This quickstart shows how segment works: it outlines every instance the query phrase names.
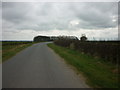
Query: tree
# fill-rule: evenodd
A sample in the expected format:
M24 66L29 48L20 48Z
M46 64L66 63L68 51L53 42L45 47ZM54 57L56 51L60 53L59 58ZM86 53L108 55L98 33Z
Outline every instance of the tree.
M50 37L46 36L38 36L34 37L34 42L38 42L45 41L50 41Z
M85 34L82 34L82 38L81 36L80 39L82 41L87 41L87 38Z

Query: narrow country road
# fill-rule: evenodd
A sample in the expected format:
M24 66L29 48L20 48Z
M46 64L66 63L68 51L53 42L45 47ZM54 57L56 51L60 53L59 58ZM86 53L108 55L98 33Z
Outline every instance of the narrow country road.
M57 55L46 45L48 43L38 43L33 45L18 53L18 54L2 64L2 87L5 88L88 88L88 87L85 83L85 81L78 76L76 74L69 66L65 64L61 58Z

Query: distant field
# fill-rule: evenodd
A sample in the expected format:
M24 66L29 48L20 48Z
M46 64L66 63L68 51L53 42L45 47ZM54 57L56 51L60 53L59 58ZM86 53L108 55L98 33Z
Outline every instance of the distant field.
M29 46L33 44L32 42L28 41L3 41L2 44L2 62L3 62L13 56L18 52Z
M51 48L58 54L68 63L72 65L81 73L86 77L87 83L91 86L95 88L118 88L118 69L117 65L107 62L103 62L105 61L98 59L100 58L94 58L93 56L87 55L78 51L68 48L63 47L53 44L49 44L47 45Z

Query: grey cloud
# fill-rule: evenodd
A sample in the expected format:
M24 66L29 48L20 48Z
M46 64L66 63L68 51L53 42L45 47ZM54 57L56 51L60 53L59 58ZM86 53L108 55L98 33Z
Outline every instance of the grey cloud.
M90 3L82 3L84 4L81 8L80 10L78 5L76 5L77 7L74 6L73 11L76 12L76 16L84 22L81 22L81 27L85 27L85 24L86 26L86 28L91 28L89 29L94 28L99 28L97 29L102 28L107 28L116 27L117 23L116 22L112 22L112 18L111 16L117 15L117 3L112 3L114 2L110 3L102 3L104 2L100 3L101 2L97 3L92 3L88 2ZM86 21L86 24L85 23Z
M18 2L20 3L14 2L15 3L9 2L4 2L2 5L2 13L3 19L4 19L10 22L14 23L18 23L25 22L23 21L30 18L26 18L28 17L26 16L28 12L30 12L29 8L32 7L30 5L25 3L22 3Z
M6 27L5 29L10 29L10 27L11 26L12 28L20 30L39 30L52 30L56 28L56 29L61 30L70 30L85 29L96 29L109 28L113 28L117 26L117 22L113 22L112 20L112 16L117 16L117 3L113 3L108 2L104 3L27 3L17 3L11 2L13 3L5 2L4 2L2 7L3 9L3 20L5 20L4 27ZM70 26L70 21L74 21L75 20L79 20L80 22L79 24L74 26ZM11 23L13 24L11 25L5 25L8 24ZM8 23L6 22L10 22Z

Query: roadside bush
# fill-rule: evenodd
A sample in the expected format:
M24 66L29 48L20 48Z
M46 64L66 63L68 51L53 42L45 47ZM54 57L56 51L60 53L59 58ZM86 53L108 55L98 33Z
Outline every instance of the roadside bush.
M119 47L120 43L119 41L113 42L115 41L109 41L111 42L107 41L87 41L83 42L79 40L74 39L70 39L62 38L57 40L54 42L54 43L60 46L66 47L68 48L77 50L83 53L85 53L91 55L95 57L99 57L104 59L103 60L114 63L116 63L117 65L118 61L118 54L119 52L117 51L120 51Z

